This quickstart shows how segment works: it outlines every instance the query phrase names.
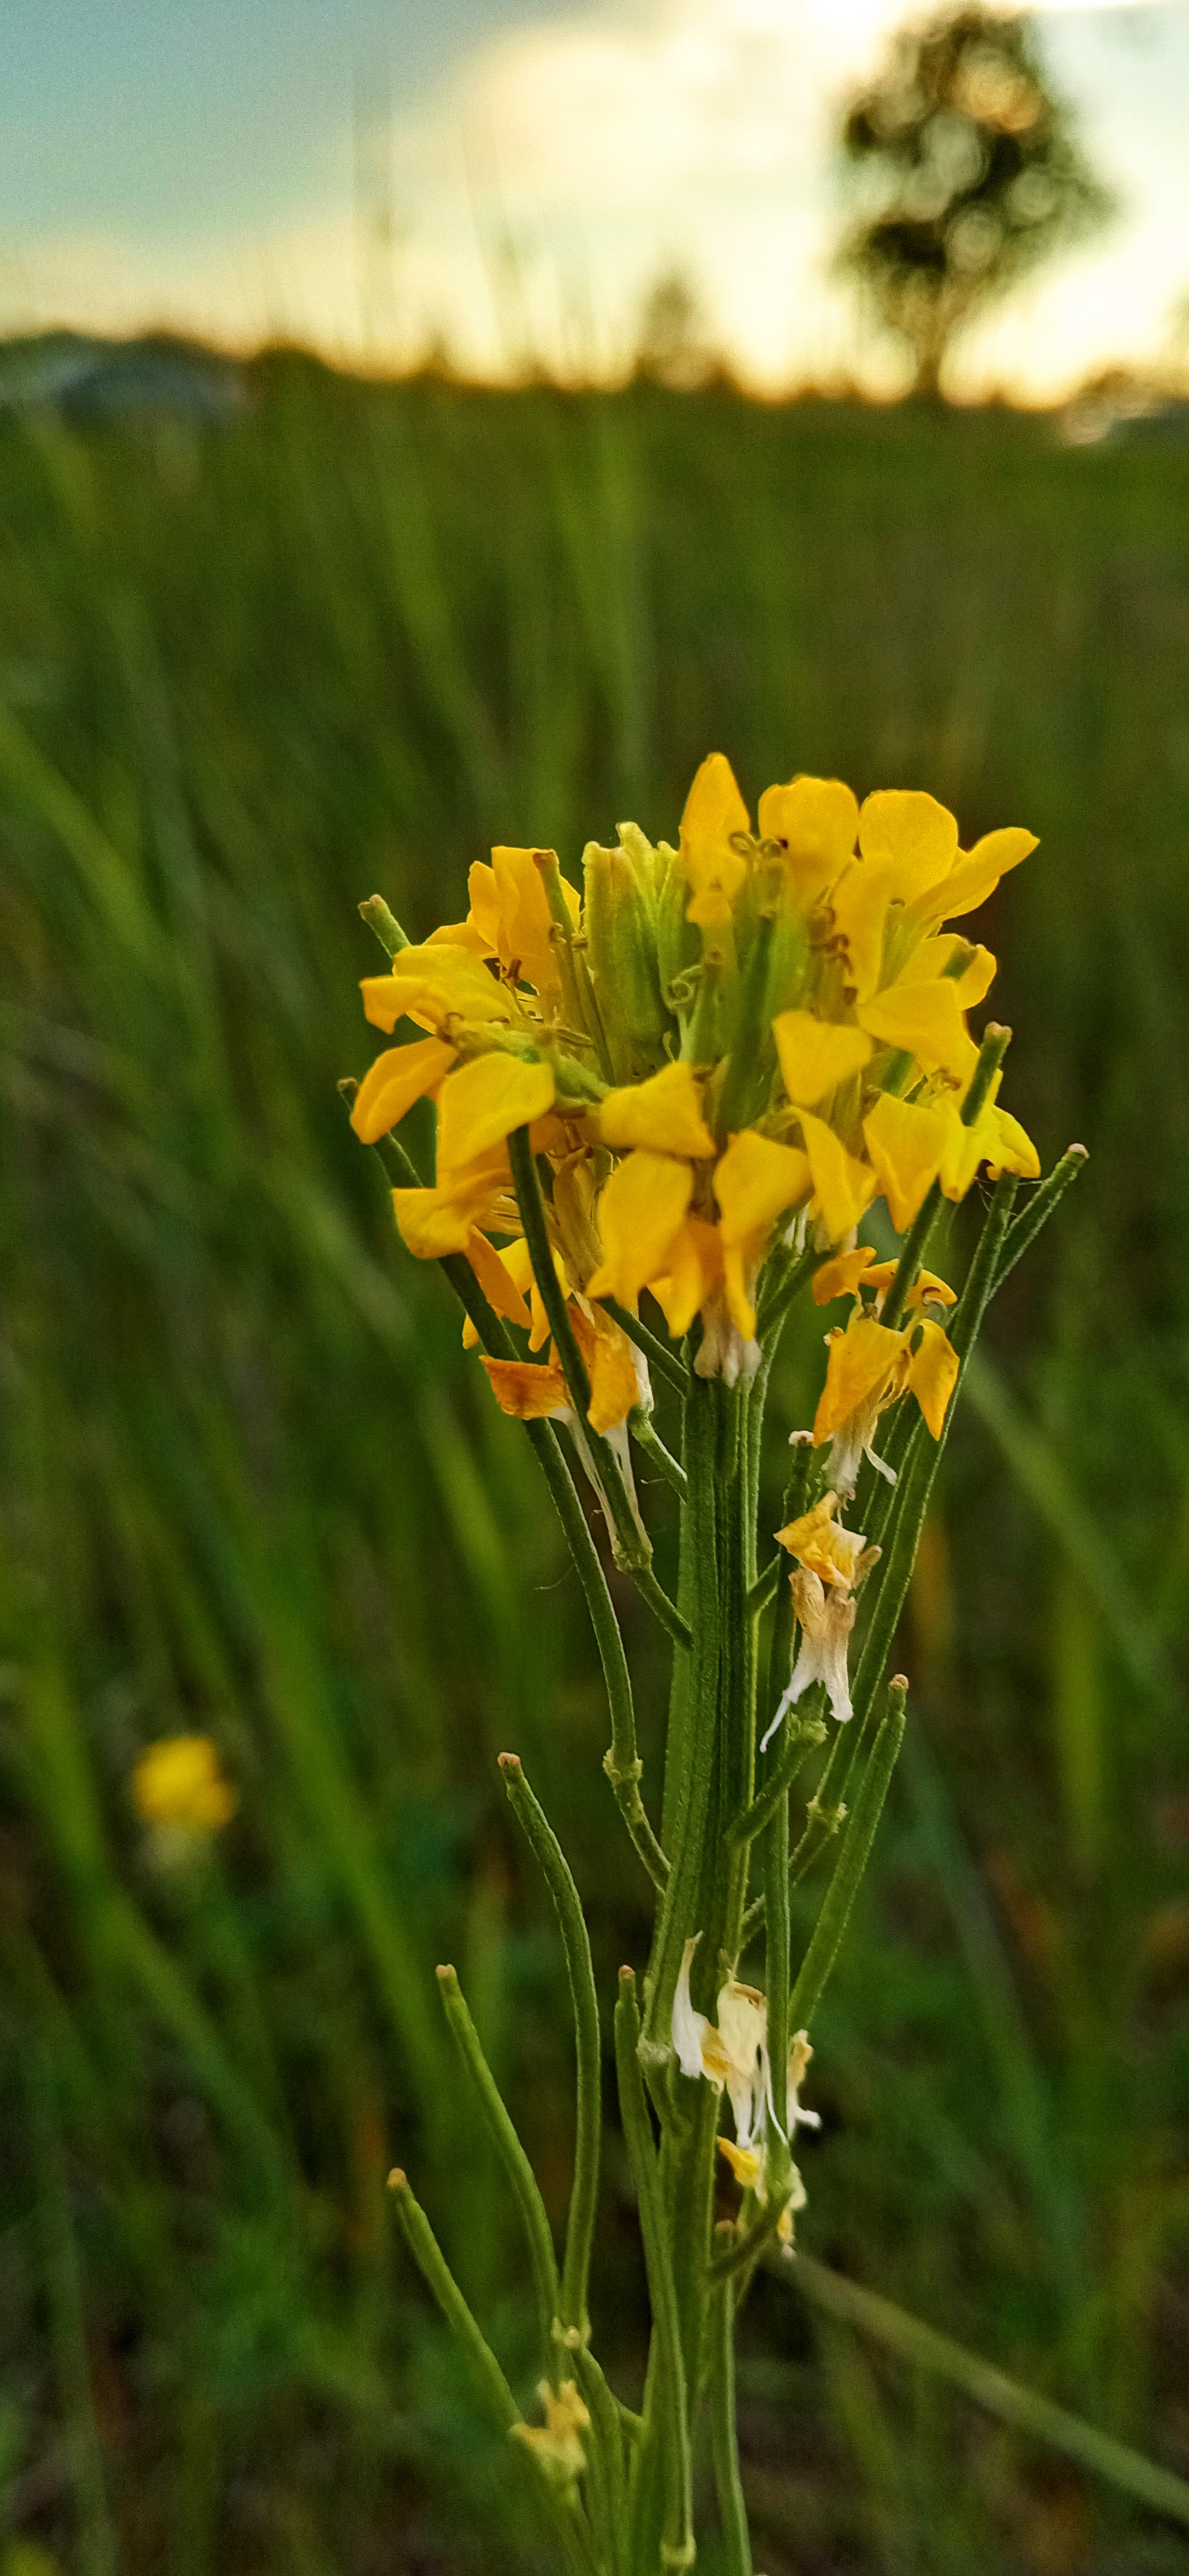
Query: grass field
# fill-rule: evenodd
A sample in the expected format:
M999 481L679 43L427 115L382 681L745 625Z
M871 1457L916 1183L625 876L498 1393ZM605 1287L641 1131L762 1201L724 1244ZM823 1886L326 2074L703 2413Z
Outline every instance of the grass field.
M600 1767L606 1726L589 1642L527 1449L489 1403L439 1279L397 1256L379 1168L348 1133L334 1082L370 1060L355 984L379 959L354 906L378 886L416 936L461 907L465 866L494 839L555 842L566 866L625 814L669 834L701 753L726 749L749 795L797 768L933 789L974 833L1025 821L1043 847L996 897L997 1011L1016 1028L1005 1093L1050 1159L1080 1136L1090 1171L996 1312L913 1594L911 1744L847 1964L820 2026L802 2244L1110 2430L1189 2473L1189 1742L1179 1675L1189 1615L1189 453L1062 449L1047 421L696 396L357 388L281 357L260 364L244 416L218 427L0 424L0 1759L3 1763L0 2456L8 2492L4 2576L424 2576L548 2567L548 2544L519 2526L444 2339L392 2238L382 2182L396 2156L414 2174L513 2377L529 2366L519 2244L490 2169L448 2152L454 2081L431 1972L453 1958L555 2208L567 2190L568 2081L560 1955L511 1839L493 1757L522 1751L588 1896L603 1992L643 1944L641 1893ZM770 2573L1182 2570L1189 2541L764 2282L744 2338L742 2444L761 2561ZM237 1819L205 1866L161 1866L132 1814L128 1775L148 1740L197 1726L214 1734L241 1795ZM643 2305L627 2179L612 2153L597 2280L624 2391L638 2381ZM790 1353L773 1405L774 1439L806 1417L820 1363L811 1325ZM625 1601L646 1740L663 1659Z

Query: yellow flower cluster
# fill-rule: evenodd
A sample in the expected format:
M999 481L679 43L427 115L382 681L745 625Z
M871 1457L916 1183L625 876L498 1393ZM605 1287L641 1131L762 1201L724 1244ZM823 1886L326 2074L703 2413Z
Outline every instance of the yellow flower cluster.
M551 852L502 847L471 870L468 918L392 955L390 972L363 982L367 1018L390 1035L404 1019L426 1034L379 1055L357 1093L352 1124L374 1143L427 1093L438 1101L435 1183L393 1192L398 1227L415 1255L465 1254L493 1306L542 1346L549 1330L533 1285L510 1175L508 1136L525 1125L547 1183L547 1219L558 1276L582 1332L596 1429L623 1419L636 1398L632 1364L602 1300L633 1311L647 1288L675 1337L702 1318L698 1368L734 1375L755 1355L757 1283L767 1257L796 1225L822 1249L845 1245L879 1194L897 1230L908 1227L933 1183L960 1200L981 1166L1037 1176L1035 1148L992 1091L971 1125L960 1116L979 1054L965 1017L989 992L996 960L955 928L1036 845L1024 829L995 830L963 853L954 817L925 792L885 790L859 802L843 783L802 776L761 796L755 830L726 757L713 753L696 773L675 849L624 824L615 849L587 846L582 903ZM867 1249L832 1266L858 1302L843 1344L832 1344L825 1418L870 1417L908 1385L936 1431L949 1395L949 1346L934 1314L895 1334L878 1323L880 1273ZM511 1412L557 1412L567 1399L556 1361L493 1364L498 1399Z

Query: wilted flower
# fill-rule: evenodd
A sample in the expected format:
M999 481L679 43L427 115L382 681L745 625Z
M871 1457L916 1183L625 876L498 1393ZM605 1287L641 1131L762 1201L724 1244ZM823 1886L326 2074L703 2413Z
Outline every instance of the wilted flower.
M582 2438L590 2427L590 2416L574 2382L566 2380L556 2392L546 2380L540 2383L538 2392L546 2412L546 2425L539 2427L520 2422L512 2428L514 2437L531 2449L544 2472L559 2485L567 2485L581 2476L587 2466Z

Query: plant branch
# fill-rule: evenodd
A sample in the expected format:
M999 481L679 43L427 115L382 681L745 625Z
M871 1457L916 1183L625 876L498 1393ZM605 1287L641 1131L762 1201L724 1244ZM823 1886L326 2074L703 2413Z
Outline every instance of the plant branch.
M560 2309L560 2285L551 2230L532 2167L491 2072L453 1967L445 1964L436 1970L448 2024L477 2096L487 2130L519 2208L528 2243L546 2371L555 2380L554 2322Z
M714 2280L708 2307L709 2377L711 2446L726 2576L752 2576L753 2562L738 2461L734 2359L734 2304L730 2280L718 2274Z
M561 2284L560 2313L563 2326L576 2328L584 2339L588 2331L587 2292L598 2187L601 2119L601 2051L597 2000L587 1928L578 1892L560 1845L524 1775L519 1756L505 1753L498 1758L508 1795L545 1878L555 1910L564 1947L574 2015L577 2071L574 2169Z
M633 1971L622 1967L615 2016L616 2062L624 2135L636 2188L657 2354L658 2403L664 2408L664 2447L666 2466L665 2563L674 2568L692 2565L695 2553L692 2523L691 2470L686 2378L680 2323L661 2185L639 2060L640 2025Z

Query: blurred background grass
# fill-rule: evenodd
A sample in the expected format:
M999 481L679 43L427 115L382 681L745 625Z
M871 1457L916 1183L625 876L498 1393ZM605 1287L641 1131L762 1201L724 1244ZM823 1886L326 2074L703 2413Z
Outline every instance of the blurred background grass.
M1049 419L693 394L361 386L284 355L257 363L240 417L67 427L53 414L0 423L0 1229L0 1759L3 1765L0 2422L10 2576L544 2569L548 2547L519 2523L443 2336L391 2240L383 2176L407 2163L518 2386L532 2374L520 2245L482 2153L458 2146L458 2099L431 1971L453 1958L555 2210L564 2207L570 2118L561 1959L496 1792L495 1752L522 1751L588 1897L604 1994L647 1937L643 1890L599 1766L607 1729L589 1641L528 1450L490 1404L439 1277L397 1255L380 1170L349 1136L334 1081L370 1060L355 984L378 960L354 906L379 887L415 935L460 912L466 867L493 839L555 841L567 868L624 815L671 834L696 760L724 748L749 793L800 768L934 790L974 834L1022 820L1043 842L980 927L1002 958L996 1009L1016 1026L1007 1093L1049 1160L1080 1136L1090 1172L1000 1304L930 1527L901 1658L913 1677L911 1745L852 1946L818 2033L804 2244L1170 2464L1188 2469L1189 1752L1176 1670L1189 1612L1186 966L1189 769L1189 451L1060 448ZM1189 2565L1185 2542L762 2283L743 2339L744 2473L768 2570L1158 2570ZM161 1866L131 1812L129 1772L150 1739L197 1727L215 1736L242 1803L206 1864ZM639 2380L643 2308L632 2209L612 2145L595 2329L625 2394ZM775 1388L771 1466L813 1399L820 1322L808 1319ZM654 1790L664 1656L624 1598Z

